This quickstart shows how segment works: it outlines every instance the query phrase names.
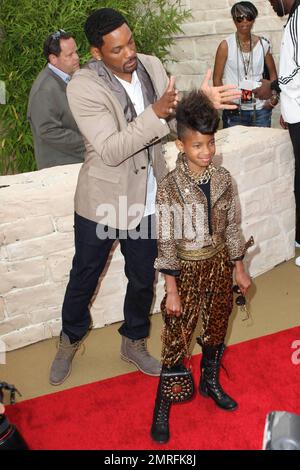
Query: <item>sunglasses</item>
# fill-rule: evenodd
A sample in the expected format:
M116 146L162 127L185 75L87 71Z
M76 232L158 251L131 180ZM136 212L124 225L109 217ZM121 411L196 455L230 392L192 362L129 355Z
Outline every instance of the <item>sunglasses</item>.
M242 321L246 323L247 322L251 325L253 321L249 310L247 306L246 299L246 298L241 292L238 285L234 285L232 290L237 296L235 300L235 302L242 314Z
M60 38L62 34L66 33L66 31L62 29L61 29L57 31L51 35L51 38L54 40L56 40Z
M251 15L250 14L246 15L240 15L235 17L235 21L239 23L243 22L244 19L249 22L253 21L254 19L255 18Z

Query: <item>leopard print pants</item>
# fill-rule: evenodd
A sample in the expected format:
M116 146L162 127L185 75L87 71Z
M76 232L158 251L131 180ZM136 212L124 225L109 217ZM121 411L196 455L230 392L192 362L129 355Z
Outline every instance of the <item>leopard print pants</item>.
M177 280L177 287L181 300L183 312L180 318L166 314L166 295L161 304L161 309L165 323L162 335L163 346L162 353L162 361L164 365L170 367L182 360L186 354L186 348L182 333L181 324L185 332L186 342L189 346L200 315L202 322L202 331L200 335L202 344L214 346L223 342L227 331L229 317L233 308L232 277L233 266L226 247L210 259L198 261L181 261L181 272Z

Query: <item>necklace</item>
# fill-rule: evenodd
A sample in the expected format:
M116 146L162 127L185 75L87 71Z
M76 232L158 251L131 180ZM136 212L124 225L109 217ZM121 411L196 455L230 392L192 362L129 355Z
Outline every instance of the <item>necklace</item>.
M204 173L200 174L196 172L189 169L188 164L185 157L184 159L183 157L183 163L185 171L186 172L187 172L192 181L198 184L207 184L215 170L216 170L216 168L211 162L209 165L204 172Z
M241 55L244 71L245 78L247 81L250 68L250 65L253 65L253 55L252 40L252 36L250 33L249 46L250 50L248 52L244 51L243 51L241 43L237 33L236 34L237 50L239 50ZM237 58L237 66L238 64L238 56ZM246 43L242 43L244 44L248 44L248 42Z
M193 181L194 181L199 184L207 184L209 181L211 177L211 176L215 170L215 168L211 163L206 169L204 173L202 174L200 174L189 169L189 175Z

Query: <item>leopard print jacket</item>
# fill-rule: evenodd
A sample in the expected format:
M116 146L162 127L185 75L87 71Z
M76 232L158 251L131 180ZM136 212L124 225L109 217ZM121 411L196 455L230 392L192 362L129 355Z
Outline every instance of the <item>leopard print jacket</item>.
M212 236L209 232L209 228L207 199L197 183L192 180L179 158L178 157L176 168L167 175L158 185L156 201L156 221L158 244L158 255L155 261L155 269L160 270L180 270L181 262L177 255L177 247L181 250L197 250L206 246L215 246L223 242L227 245L230 259L234 260L242 257L245 251L245 246L236 223L236 213L235 200L230 173L223 167L216 167L211 176L210 187Z

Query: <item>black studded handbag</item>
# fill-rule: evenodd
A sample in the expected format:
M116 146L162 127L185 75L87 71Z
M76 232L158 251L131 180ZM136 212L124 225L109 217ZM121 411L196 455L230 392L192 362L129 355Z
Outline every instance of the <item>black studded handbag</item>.
M167 368L163 368L161 376L161 391L162 397L169 401L173 403L177 403L187 401L193 396L194 392L194 384L192 375L191 370L188 369L182 364Z
M169 401L173 403L178 403L183 402L188 400L193 397L194 391L194 383L191 368L187 368L184 364L180 363L170 367L163 366L161 376L161 382L160 384L162 397ZM190 357L184 331L183 325L181 323L181 328L185 346L186 350L186 354L189 362Z

